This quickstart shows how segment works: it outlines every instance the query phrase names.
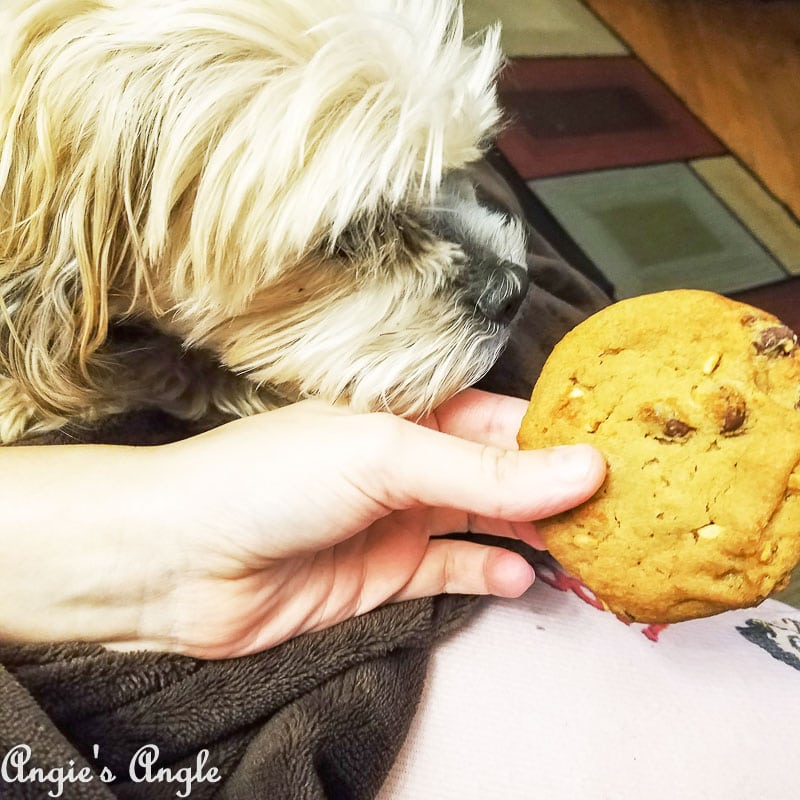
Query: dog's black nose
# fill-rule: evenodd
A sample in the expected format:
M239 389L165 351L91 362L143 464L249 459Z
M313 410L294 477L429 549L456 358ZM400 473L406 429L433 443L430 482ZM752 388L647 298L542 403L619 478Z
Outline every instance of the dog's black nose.
M528 274L526 269L511 262L502 262L493 268L476 303L478 311L491 321L501 324L509 324L519 309L527 293L529 282Z

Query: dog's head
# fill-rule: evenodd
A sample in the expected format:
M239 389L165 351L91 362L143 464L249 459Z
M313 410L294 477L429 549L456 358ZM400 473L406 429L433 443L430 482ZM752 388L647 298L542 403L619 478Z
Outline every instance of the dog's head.
M0 87L0 209L0 249L6 305L21 342L42 329L44 286L58 334L47 342L52 359L86 366L115 318L137 317L214 354L222 363L290 401L309 395L352 402L356 407L417 415L483 376L507 341L509 326L528 288L523 229L517 222L479 205L464 169L482 153L499 120L494 84L499 59L497 31L464 43L459 3L454 0L238 0L82 0L60 5L43 0L18 4L4 21L4 67ZM25 281L36 283L39 320L25 327L25 304L15 300Z

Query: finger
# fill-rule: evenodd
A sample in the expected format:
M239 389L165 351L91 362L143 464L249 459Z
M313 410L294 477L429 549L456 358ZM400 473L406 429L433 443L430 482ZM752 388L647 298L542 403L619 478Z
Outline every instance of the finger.
M605 462L599 452L586 444L527 451L508 450L467 441L399 420L393 420L390 448L391 457L386 456L386 442L373 450L372 457L362 462L360 484L371 496L390 508L399 509L420 506L457 509L486 518L519 521L540 519L570 508L589 498L601 486L605 473Z
M426 426L471 441L484 443L509 449L517 449L516 436L527 407L527 402L518 398L495 394L475 389L467 389L439 406L430 416L420 423Z
M522 556L499 548L459 540L431 540L417 570L404 587L392 597L393 602L437 595L442 593L455 594L490 595L509 598L520 597L532 584L535 578L533 569Z
M428 537L432 537L461 532L467 533L484 534L523 541L535 549L542 550L547 549L534 522L526 521L511 521L499 519L492 519L451 509L428 509L423 531Z

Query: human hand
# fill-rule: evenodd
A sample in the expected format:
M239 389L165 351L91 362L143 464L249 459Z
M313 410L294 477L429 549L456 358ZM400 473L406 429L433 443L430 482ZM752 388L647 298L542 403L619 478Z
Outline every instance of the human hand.
M143 603L136 639L115 646L165 649L201 657L230 657L256 652L307 631L318 630L387 603L448 592L516 597L533 583L533 570L520 555L495 547L435 537L446 533L466 531L519 539L541 547L533 521L577 505L597 491L606 471L602 457L588 445L518 453L514 438L527 404L520 400L468 389L417 424L384 414L357 414L312 400L232 423L195 438L160 448L153 476L169 494L160 501L160 530L149 538L153 563L169 566L157 592L159 600Z

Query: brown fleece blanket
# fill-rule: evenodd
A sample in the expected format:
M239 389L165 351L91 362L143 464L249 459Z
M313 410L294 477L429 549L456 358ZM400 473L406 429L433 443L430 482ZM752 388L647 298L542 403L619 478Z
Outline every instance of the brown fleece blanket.
M205 661L168 654L142 653L118 654L88 643L0 646L0 798L193 798L267 799L370 798L377 792L404 738L419 699L431 647L470 616L478 600L453 595L391 605L322 632L305 635L263 653L233 660ZM567 330L607 302L606 296L566 264L533 232L528 264L535 285L509 348L482 386L526 398L548 352ZM157 445L192 433L185 425L157 412L142 412L111 419L93 429L80 432L79 441ZM516 207L514 196L494 173L481 175L483 191L507 207ZM57 435L37 439L37 443L75 443L74 430L68 439Z

